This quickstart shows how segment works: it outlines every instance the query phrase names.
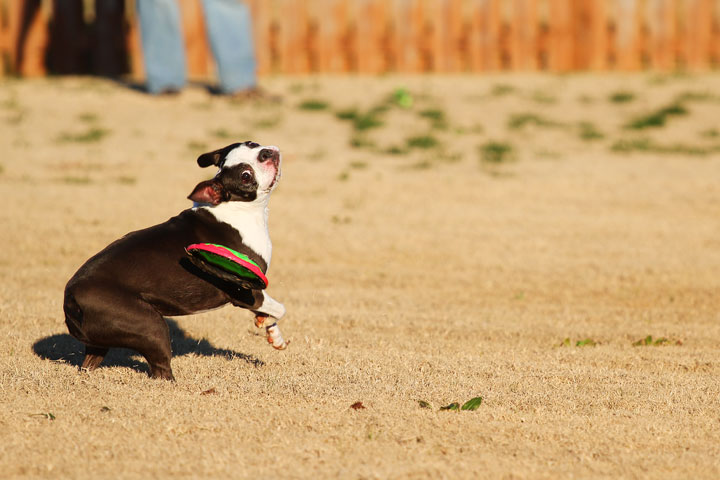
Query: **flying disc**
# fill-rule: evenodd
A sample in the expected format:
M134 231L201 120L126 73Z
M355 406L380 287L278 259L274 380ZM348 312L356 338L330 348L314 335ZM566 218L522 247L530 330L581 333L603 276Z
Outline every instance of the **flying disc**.
M268 286L268 280L258 265L246 255L224 246L216 244L202 243L189 245L186 249L194 264L206 271L227 280L240 284L246 288L263 289Z

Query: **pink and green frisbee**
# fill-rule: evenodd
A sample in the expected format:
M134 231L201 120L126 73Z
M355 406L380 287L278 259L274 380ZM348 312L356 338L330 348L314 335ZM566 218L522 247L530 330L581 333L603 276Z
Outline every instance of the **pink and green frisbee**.
M245 284L248 288L263 289L268 286L268 280L258 265L246 255L229 248L222 245L208 243L190 244L185 250L195 259L200 261L204 267L211 266L210 270L219 269L225 273L229 273L238 280L240 284Z

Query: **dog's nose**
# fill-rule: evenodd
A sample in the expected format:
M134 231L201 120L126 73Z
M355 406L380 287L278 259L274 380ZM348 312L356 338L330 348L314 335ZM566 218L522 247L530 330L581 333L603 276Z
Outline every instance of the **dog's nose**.
M273 162L273 163L277 165L279 161L279 151L275 149L265 148L259 152L258 157L259 162L263 163L269 160Z

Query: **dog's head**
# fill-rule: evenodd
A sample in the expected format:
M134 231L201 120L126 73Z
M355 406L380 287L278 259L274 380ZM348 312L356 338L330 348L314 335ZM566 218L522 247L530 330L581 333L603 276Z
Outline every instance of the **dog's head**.
M236 143L214 151L200 155L197 160L199 166L206 167L213 165L220 169L214 178L198 184L188 198L198 203L217 205L223 202L234 201L249 202L264 201L277 184L280 177L280 169L281 157L279 149L274 146L262 146L256 143L248 141L243 143Z

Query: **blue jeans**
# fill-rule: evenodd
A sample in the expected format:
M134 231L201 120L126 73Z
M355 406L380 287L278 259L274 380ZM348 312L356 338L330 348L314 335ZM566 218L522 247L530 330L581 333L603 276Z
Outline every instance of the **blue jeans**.
M236 0L203 0L204 18L211 49L217 65L220 91L227 94L256 86L256 64L254 53L250 12L246 5ZM185 54L179 11L177 0L137 0L137 10L140 20L142 44L147 81L147 88L150 93L158 93L168 90L177 90L184 86L187 80Z

